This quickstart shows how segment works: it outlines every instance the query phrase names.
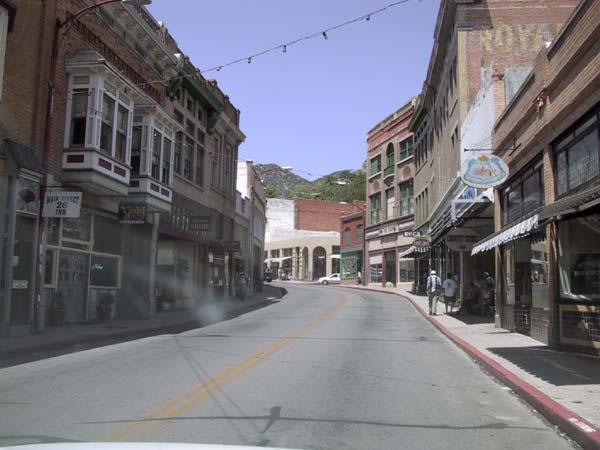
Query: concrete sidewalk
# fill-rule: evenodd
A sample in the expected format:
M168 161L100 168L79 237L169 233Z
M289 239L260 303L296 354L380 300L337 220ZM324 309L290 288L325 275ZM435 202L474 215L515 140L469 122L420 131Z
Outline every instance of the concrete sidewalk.
M472 357L489 372L509 387L584 448L600 449L600 360L596 357L555 350L527 336L494 327L494 323L487 323L475 317L457 317L444 314L445 305L438 302L437 315L428 316L428 300L426 296L418 296L399 289L364 286L351 288L396 294L410 301L421 314L457 345Z
M206 303L198 306L196 310L186 310L161 312L151 319L129 320L112 320L104 323L72 324L56 327L48 327L42 333L23 336L7 337L0 337L0 360L21 357L47 351L56 351L89 347L111 343L120 340L126 340L167 333L175 333L221 321L267 305L286 294L285 290L275 286L265 285L263 291L243 301L232 299L226 299Z

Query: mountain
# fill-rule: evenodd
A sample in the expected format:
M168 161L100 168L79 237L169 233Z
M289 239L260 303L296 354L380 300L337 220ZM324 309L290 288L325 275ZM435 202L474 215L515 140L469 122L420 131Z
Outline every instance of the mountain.
M308 180L295 174L291 170L286 170L276 164L258 164L254 167L265 184L267 197L285 198L289 199L298 198L316 198L329 201L340 201L365 200L366 176L364 170L346 170L336 171L313 181Z

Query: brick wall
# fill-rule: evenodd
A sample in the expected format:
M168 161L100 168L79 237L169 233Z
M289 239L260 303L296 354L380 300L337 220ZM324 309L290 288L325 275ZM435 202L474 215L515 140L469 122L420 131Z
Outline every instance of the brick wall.
M364 235L365 230L364 226L365 224L365 215L364 211L355 214L344 216L340 218L340 244L342 249L358 247L363 245L365 236ZM350 229L350 239L346 240L346 229Z
M8 32L5 60L5 66L2 99L0 103L0 140L7 138L34 148L41 160L48 89L48 72L53 32L53 21L54 1L42 2L26 1L19 2L12 31Z
M340 225L340 217L346 214L360 211L359 205L353 204L341 204L338 202L329 202L317 200L303 199L295 199L295 219L296 217L295 229L317 231L339 231Z

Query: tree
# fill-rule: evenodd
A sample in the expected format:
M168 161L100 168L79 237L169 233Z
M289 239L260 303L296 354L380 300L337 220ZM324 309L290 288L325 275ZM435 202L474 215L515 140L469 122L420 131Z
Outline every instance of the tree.
M267 184L265 187L265 194L266 198L275 198L279 195L278 194L277 190L274 185L270 184Z

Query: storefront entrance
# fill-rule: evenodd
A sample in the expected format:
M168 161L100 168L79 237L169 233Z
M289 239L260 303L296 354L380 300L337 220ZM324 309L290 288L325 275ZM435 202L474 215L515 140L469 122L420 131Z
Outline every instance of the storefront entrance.
M86 320L87 308L87 297L89 256L84 254L62 251L59 258L58 277L58 292L62 294L65 307L65 320L68 322L80 322Z
M391 283L395 287L397 282L396 273L396 252L385 252L385 267L384 278L385 276L384 284Z

